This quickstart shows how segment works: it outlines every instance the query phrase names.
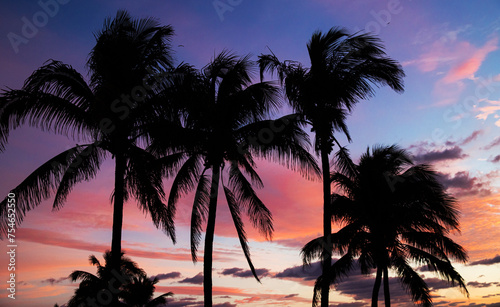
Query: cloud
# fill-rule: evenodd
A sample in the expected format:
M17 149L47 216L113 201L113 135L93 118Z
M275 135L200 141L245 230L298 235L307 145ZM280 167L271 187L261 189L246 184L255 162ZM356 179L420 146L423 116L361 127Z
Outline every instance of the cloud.
M477 71L488 54L498 49L498 39L499 38L495 37L486 42L484 46L474 51L471 56L466 58L461 61L451 69L443 79L443 82L448 83L452 83L466 78L473 77L476 71Z
M500 137L496 137L491 143L483 147L482 148L482 149L487 150L488 150L492 148L500 145Z
M156 277L159 280L173 279L181 277L181 273L179 272L169 272L171 273L158 274L150 277L153 279Z
M493 264L500 263L500 255L496 255L495 257L487 259L483 259L469 263L470 266L475 265L491 265Z
M283 297L283 299L287 299L295 297L299 295L300 294L294 293L296 294L290 294Z
M178 282L181 283L187 283L200 285L203 284L203 275L201 272L196 275L190 278L186 278Z
M498 285L500 283L496 282L482 282L472 281L467 283L467 286L478 288L486 288L494 285Z
M20 228L18 231L20 240L42 244L88 251L101 253L109 248L109 244L100 244L74 239L67 235L60 232L51 231L39 229L25 228ZM122 248L127 255L152 259L167 259L181 261L192 261L188 249L165 249L165 251L154 251ZM124 242L123 246L127 246L127 242Z
M306 267L301 266L295 266L284 270L274 275L277 278L290 279L300 279L305 281L309 281L316 280L316 278L322 274L321 266L321 262L313 262L310 266Z
M179 299L175 298L171 298L167 299L167 305L165 306L172 307L182 307L186 306L193 307L203 307L204 305L203 301L200 301L195 298L189 297L185 297L187 298L181 298ZM235 307L238 305L227 302L223 303L216 303L211 306L215 307Z
M496 163L500 162L500 155L496 155L496 156L490 159L489 161L495 163Z
M239 304L245 304L254 303L262 300L261 298L257 296L253 296L253 297L246 298L241 300L236 300L235 302Z
M421 71L427 73L433 72L436 75L443 75L443 77L436 82L434 86L433 94L436 100L435 105L449 105L457 102L467 85L464 80L469 79L474 80L477 72L488 55L492 52L498 49L498 37L494 37L488 40L483 46L479 47L475 46L467 41L457 39L461 29L454 31L439 31L442 35L439 37L434 37L427 39L427 43L422 45L424 49L420 57L403 63L403 66L414 65Z
M483 120L485 120L490 116L488 115L494 114L498 111L500 110L500 106L493 105L489 105L487 106L486 106L478 108L478 112L479 110L480 114L476 115L476 118Z
M460 171L453 175L449 174L439 173L439 180L445 188L452 190L452 194L456 197L475 196L484 197L492 194L492 192L488 186L488 184L482 181L477 177L471 177L469 172L464 171Z
M451 160L462 159L468 156L467 154L463 153L463 151L459 146L454 146L454 147L442 150L436 150L417 155L414 156L414 160L419 163L432 163L442 161Z
M473 177L472 178L469 176L469 172L464 171L458 172L453 176L449 174L440 173L440 182L447 188L448 188L471 189L475 184L477 178Z
M52 285L56 284L61 283L64 281L69 279L69 277L61 277L57 279L53 278L49 278L41 281L41 283L48 283Z
M236 268L224 269L220 274L227 276L229 276L244 278L248 278L253 277L253 274L251 270L246 270L239 268L234 267ZM260 269L256 269L255 271L258 277L262 277L269 276L270 272L268 269L262 268Z
M483 130L477 130L463 140L461 141L460 145L465 145L477 139L477 137L478 137L483 134Z

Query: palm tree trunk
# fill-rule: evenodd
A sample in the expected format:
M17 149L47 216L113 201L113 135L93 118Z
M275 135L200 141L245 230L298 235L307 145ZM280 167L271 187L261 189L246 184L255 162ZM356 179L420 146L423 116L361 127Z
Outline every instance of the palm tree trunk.
M112 236L111 251L111 268L120 274L121 247L122 233L123 218L124 196L124 178L126 166L126 160L123 154L117 154L115 157L115 184L114 193L113 216ZM119 301L117 296L113 298L113 303L115 304Z
M325 138L322 138L321 151L322 174L323 180L323 198L324 202L323 211L323 228L324 238L326 239L322 261L322 274L326 277L331 267L332 248L331 237L331 211L330 200L331 196L330 173L329 148ZM321 307L329 307L329 282L327 282L321 286Z
M377 307L378 305L378 296L380 289L382 279L382 275L383 271L381 267L377 267L376 277L374 287L372 293L372 302L371 306L373 307Z
M119 267L121 256L121 244L122 232L123 218L124 196L124 176L126 165L126 161L124 155L116 155L115 168L115 183L114 194L113 217L112 237L111 252L112 265L115 269L119 269Z
M385 305L386 307L390 307L390 297L389 284L388 269L386 265L384 268L383 277L384 289Z
M218 188L219 184L220 172L220 167L217 163L217 165L212 167L212 178L210 196L208 218L206 232L205 237L204 260L203 274L204 280L203 286L204 288L204 307L212 307L212 274L213 252L213 245L215 225L217 204Z

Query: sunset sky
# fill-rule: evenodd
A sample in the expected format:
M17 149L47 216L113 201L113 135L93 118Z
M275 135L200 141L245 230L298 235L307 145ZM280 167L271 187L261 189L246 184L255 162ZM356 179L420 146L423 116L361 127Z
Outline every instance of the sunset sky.
M18 0L0 2L0 89L19 89L29 75L50 58L69 64L86 76L85 61L95 42L93 34L100 30L106 17L115 16L117 9L127 9L133 17L157 17L162 24L172 24L176 34L172 42L176 63L187 62L201 68L222 50L228 49L239 55L269 53L269 48L282 60L297 60L309 66L306 44L315 30L326 31L335 26L346 27L350 32L369 31L383 39L387 54L402 65L406 74L404 94L398 94L387 88L377 89L375 98L357 104L347 122L353 140L350 144L339 135L341 142L347 145L355 161L369 146L398 144L411 152L418 163L430 163L442 176L442 182L460 202L462 232L453 235L453 239L467 249L470 263L454 265L467 282L470 299L429 272L420 270L433 290L434 300L438 306L500 306L500 132L500 1L440 1L382 0L378 1L324 0L300 1L228 0L136 1ZM320 181L310 181L282 166L260 161L258 169L265 187L257 193L273 213L275 233L272 242L268 242L246 222L253 262L261 277L261 284L251 277L224 199L219 197L215 241L213 294L215 306L310 306L313 284L320 271L317 264L303 272L299 252L303 245L322 232L322 190ZM7 240L0 241L0 306L31 307L61 305L70 298L77 286L66 278L74 270L96 271L87 262L92 253L102 260L102 253L110 248L112 224L110 198L113 186L113 162L110 158L95 180L77 185L60 211L52 212L50 199L28 213L16 233L18 247L16 267L17 287L16 301L7 298ZM202 306L202 262L192 264L189 248L189 222L193 197L189 195L181 200L176 218L178 242L175 246L138 208L133 200L125 204L123 245L127 254L151 275L160 278L157 295L171 291L175 294L168 306ZM7 150L0 154L0 199L4 197L31 172L54 155L73 146L75 142L69 138L22 127L10 134ZM338 285L330 296L331 305L355 307L369 305L374 279L354 270L352 276ZM395 306L411 306L409 297L399 285L396 278L391 278L391 293ZM49 8L49 12L44 14L43 3L57 3ZM35 24L35 32L25 26L27 21ZM24 38L12 44L13 34Z

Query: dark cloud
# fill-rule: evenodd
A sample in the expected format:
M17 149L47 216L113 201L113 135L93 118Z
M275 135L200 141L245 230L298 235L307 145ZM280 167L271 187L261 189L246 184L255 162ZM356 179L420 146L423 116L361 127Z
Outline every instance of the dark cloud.
M307 281L316 280L317 277L321 275L322 271L320 262L315 262L308 266L304 267L300 265L285 269L285 270L274 275L277 278L289 279L287 278L301 279Z
M500 293L496 293L498 294L491 294L483 296L481 297L484 298L488 298L498 296L500 296Z
M478 179L474 177L470 177L468 172L462 171L461 172L457 172L453 177L449 174L440 173L440 180L443 185L447 188L453 187L454 188L467 189L471 189L474 185L477 180Z
M450 160L462 159L468 156L467 154L463 153L463 151L458 145L448 149L429 151L422 154L416 155L414 156L414 160L418 163L433 163L441 161Z
M500 155L498 155L494 157L489 160L491 162L496 163L500 162Z
M248 278L253 277L252 271L250 270L246 270L239 268L234 267L236 268L224 269L221 273L222 275L229 276L245 278ZM256 273L259 278L262 277L269 276L270 272L268 269L262 268L260 269L255 269Z
M491 286L496 285L499 283L497 282L482 282L472 281L467 283L467 286L479 288L486 288Z
M152 276L151 275L151 279L154 279L155 277L159 280L173 279L181 277L181 273L179 272L172 272L168 273L165 273Z
M495 138L490 144L489 144L483 147L482 149L487 150L488 150L499 145L500 145L500 137Z
M453 189L453 195L457 197L472 196L477 196L484 197L492 194L488 188L487 184L483 183L479 178L475 177L471 177L468 172L462 171L453 175L449 174L439 173L439 180L445 188L449 188Z
M294 293L296 294L292 294L284 296L283 299L288 299L293 298L298 296L300 294Z
M495 257L487 259L484 259L476 261L469 263L469 265L489 265L493 264L500 263L500 255L496 255Z
M178 282L183 283L187 283L200 285L203 284L203 275L201 272L199 273L193 277L189 278L186 278Z
M50 283L52 285L57 284L69 279L69 277L62 277L57 279L53 278L49 278L41 281L43 283Z

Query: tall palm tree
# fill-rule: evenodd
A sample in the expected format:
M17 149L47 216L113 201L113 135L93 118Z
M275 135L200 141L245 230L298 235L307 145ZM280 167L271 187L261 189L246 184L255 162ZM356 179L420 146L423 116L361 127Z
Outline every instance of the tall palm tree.
M97 272L95 275L91 273L77 270L72 272L69 277L74 282L80 280L81 282L74 295L68 302L67 307L88 306L109 306L111 293L116 292L122 301L114 304L118 306L145 307L153 307L162 305L166 303L166 297L172 295L171 291L153 299L155 284L159 281L156 278L152 279L148 277L144 271L137 264L127 257L121 255L120 266L120 271L115 271L111 264L111 254L108 250L104 255L104 266L93 254L89 258L90 264L97 267Z
M276 111L279 105L276 86L268 82L264 82L252 84L252 70L256 65L246 56L240 58L224 50L198 73L193 71L190 77L183 76L173 89L183 93L170 96L183 98L185 109L185 115L183 121L184 128L175 132L184 142L181 153L185 153L187 157L178 171L173 182L168 201L169 212L175 212L177 201L189 191L196 190L191 219L191 250L193 262L197 262L197 250L201 240L202 226L206 222L203 268L204 282L204 306L212 306L212 262L214 234L219 187L222 186L243 252L255 278L259 280L251 260L246 234L241 217L241 210L246 210L252 224L268 239L272 236L273 226L271 213L254 191L254 187L262 187L263 183L256 170L255 158L271 159L303 172L304 174L319 175L319 170L313 158L303 146L309 145L308 135L302 131L296 116L286 116L276 120L267 119L271 112ZM160 153L171 147L163 148L167 142L161 141L158 146L152 146L153 152ZM183 90L185 85L189 90Z
M280 81L284 86L286 95L292 107L308 121L315 133L315 140L316 150L321 158L323 182L323 233L326 238L325 247L326 251L323 255L322 264L323 273L329 271L331 264L331 254L332 246L329 237L331 230L330 218L331 214L330 198L331 190L329 179L330 173L330 160L329 156L335 143L340 146L334 136L335 131L343 132L350 142L350 136L345 121L346 117L356 103L374 95L374 86L388 85L397 92L402 92L404 72L399 64L386 56L381 41L377 38L368 34L357 34L350 35L345 29L331 28L326 34L318 31L313 34L307 46L310 62L310 68L304 67L301 63L294 61L286 61L282 62L273 54L261 55L259 59L260 71L262 80L264 72L276 72ZM322 290L321 297L321 307L328 307L329 297L329 288L327 284Z
M343 228L331 236L335 252L343 256L331 266L330 271L324 273L316 282L315 293L319 292L321 285L337 283L352 270L354 261L358 261L363 274L371 274L371 269L376 268L376 275L372 298L372 306L377 306L379 289L383 278L385 302L385 306L390 306L390 298L388 269L394 270L405 288L411 295L413 301L424 306L431 306L432 302L428 286L422 278L410 265L412 261L419 264L426 264L430 271L436 272L454 286L458 285L464 292L468 293L463 279L451 264L450 259L466 263L467 257L465 250L447 236L452 230L459 231L458 212L455 199L445 192L445 188L438 182L436 173L427 165L414 165L409 155L403 150L394 145L386 147L375 147L361 156L359 164L355 165L348 155L346 163L353 167L341 169L332 174L332 182L344 193L340 194L332 193L332 220L341 224ZM302 250L303 259L306 264L323 253L322 244L326 239L322 237L309 242Z
M78 145L57 155L38 168L13 190L18 198L17 223L21 222L27 212L55 193L53 209L58 210L63 206L68 195L76 183L94 178L104 159L110 155L115 161L115 175L113 197L113 222L111 252L115 265L119 266L121 251L121 238L124 201L131 196L137 199L139 208L150 214L155 226L162 229L174 238L172 217L168 213L163 202L162 174L155 166L155 157L141 147L148 140L150 123L158 118L153 97L161 90L160 81L161 75L172 70L169 42L173 33L171 26L161 26L154 18L134 19L125 11L118 11L114 19L106 19L102 30L96 34L96 44L90 54L87 64L89 70L90 82L70 66L57 61L50 61L33 73L26 81L22 89L5 91L0 99L0 150L4 149L10 131L24 124L72 136L78 141L88 141L86 145ZM0 206L1 234L6 234L7 207L5 199Z

